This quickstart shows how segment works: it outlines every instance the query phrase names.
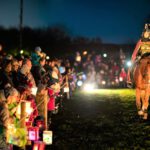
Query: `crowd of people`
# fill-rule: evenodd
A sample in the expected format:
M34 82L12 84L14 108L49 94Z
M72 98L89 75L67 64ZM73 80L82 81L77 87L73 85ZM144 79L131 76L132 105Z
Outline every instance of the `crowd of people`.
M54 59L47 57L40 47L36 47L30 56L25 56L20 54L16 56L4 53L0 47L0 108L1 124L7 132L8 126L12 124L17 125L20 120L20 117L18 113L18 106L21 100L32 101L32 110L34 110L29 119L26 125L29 126L33 125L34 119L39 116L45 117L44 114L44 100L48 101L47 102L48 118L48 127L51 122L51 116L58 107L56 103L56 97L59 97L59 93L65 91L65 87L70 88L67 92L71 93L77 86L77 79L81 72L85 72L84 73L86 77L86 81L90 82L94 82L98 85L96 86L105 88L110 87L126 87L126 74L125 61L126 57L123 51L121 49L118 61L112 58L108 58L107 54L102 55L91 52L84 51L82 54L77 52L73 60L65 59Z
M93 83L93 82L97 84L97 87L101 87L105 88L112 87L120 87L125 88L126 86L127 73L126 57L122 49L121 49L117 59L112 56L107 56L109 55L105 53L103 54L96 54L95 52L88 54L85 50L81 55L78 51L76 54L76 58L75 67L78 69L76 69L77 71L80 67L80 71L83 71L86 75L87 81L91 83Z
M32 126L36 117L40 116L44 118L45 105L44 104L45 99L47 103L48 117L49 119L57 107L56 102L56 96L59 96L59 93L67 86L68 78L65 78L70 70L70 64L68 60L63 61L59 59L46 59L46 54L42 51L40 47L36 47L34 52L32 52L31 56L27 56L19 55L15 56L8 54L6 54L2 51L0 51L0 111L1 125L5 130L6 134L10 124L11 125L18 126L20 119L18 112L19 105L22 100L32 101L32 109L33 111L26 122L26 126ZM51 120L50 118L47 125L50 126Z

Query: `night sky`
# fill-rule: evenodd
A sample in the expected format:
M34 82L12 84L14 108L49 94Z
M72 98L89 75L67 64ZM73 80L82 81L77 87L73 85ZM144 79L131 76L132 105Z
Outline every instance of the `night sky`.
M24 0L24 18L23 22L24 26L37 27L59 26L63 28L67 31L69 35L74 36L83 36L91 38L96 37L100 37L103 42L120 43L125 43L133 41L137 41L140 36L145 22L150 15L150 0ZM7 27L19 27L19 0L0 0L0 25Z

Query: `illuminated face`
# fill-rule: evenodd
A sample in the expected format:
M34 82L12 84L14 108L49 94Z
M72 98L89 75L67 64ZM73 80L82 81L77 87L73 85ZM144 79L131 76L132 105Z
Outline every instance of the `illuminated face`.
M147 32L144 32L144 38L149 38L149 32L145 31Z
M6 72L10 72L12 70L12 66L10 62L6 67L5 70Z
M28 66L31 71L32 65L32 64L30 60L28 60L27 63Z

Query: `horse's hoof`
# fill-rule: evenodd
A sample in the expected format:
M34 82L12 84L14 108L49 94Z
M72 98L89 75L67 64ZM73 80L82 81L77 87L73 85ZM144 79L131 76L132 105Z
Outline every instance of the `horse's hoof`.
M144 113L143 118L143 120L147 120L148 118L148 113Z
M141 111L138 111L138 115L140 116L144 115L144 114L143 110L139 110Z

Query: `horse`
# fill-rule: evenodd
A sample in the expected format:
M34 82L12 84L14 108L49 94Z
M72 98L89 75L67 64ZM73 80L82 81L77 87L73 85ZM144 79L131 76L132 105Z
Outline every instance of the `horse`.
M143 117L144 120L147 120L148 116L149 97L150 95L150 56L149 54L141 58L137 64L136 65L133 72L133 78L135 83L136 97L136 106L138 111L138 115Z

